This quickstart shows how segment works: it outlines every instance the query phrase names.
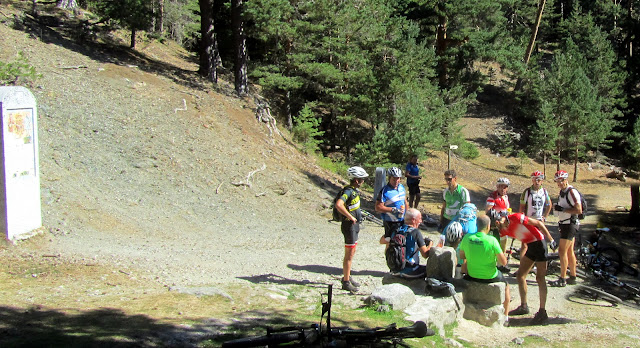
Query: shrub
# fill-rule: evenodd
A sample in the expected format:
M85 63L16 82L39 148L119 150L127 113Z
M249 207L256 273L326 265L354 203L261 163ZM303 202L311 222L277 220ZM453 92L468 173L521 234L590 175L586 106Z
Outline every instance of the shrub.
M22 52L19 52L16 59L12 62L7 63L0 61L0 85L20 85L20 81L23 80L27 85L41 76L37 73L34 67L29 64Z

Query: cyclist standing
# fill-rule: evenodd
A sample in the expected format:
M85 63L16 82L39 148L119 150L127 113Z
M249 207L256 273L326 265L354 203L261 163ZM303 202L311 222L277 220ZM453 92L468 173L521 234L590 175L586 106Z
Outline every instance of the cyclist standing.
M549 282L551 286L563 287L567 284L575 284L576 280L576 258L574 250L575 236L579 229L579 224L578 215L582 213L582 207L580 197L580 193L572 186L568 182L568 172L560 170L555 173L554 180L560 190L559 194L558 203L554 205L554 210L558 212L559 228L560 235L559 252L561 271L559 279L555 281ZM566 276L569 267L571 274L567 280Z
M385 237L391 237L396 230L404 224L404 217L408 204L405 188L400 182L402 177L402 171L396 167L392 167L387 170L388 179L388 183L383 187L378 196L375 205L375 211L381 213L385 234L381 238L380 243L384 244L383 241Z
M447 184L447 188L444 189L443 194L443 202L440 217L440 228L443 229L450 223L453 218L463 206L466 203L470 203L470 195L467 189L457 183L457 175L455 170L451 169L444 172L444 178Z
M507 191L510 185L510 179L503 177L497 179L496 186L496 190L491 193L486 200L485 211L487 216L505 216L509 214L511 210ZM500 237L500 232L497 227L493 229L491 234L499 240L503 252L505 252L507 236Z
M500 230L501 235L505 235L519 240L524 244L528 244L527 253L521 258L519 268L516 275L521 303L519 307L509 312L509 316L529 314L529 310L527 302L527 285L526 278L534 263L537 269L536 276L536 281L538 285L540 305L539 310L530 322L530 325L536 325L545 322L548 318L546 310L547 288L546 279L548 250L547 249L547 240L552 249L555 249L556 244L545 225L540 221L530 218L521 213L518 213L499 218L496 222Z
M546 220L552 208L551 200L547 190L543 187L543 183L545 176L542 172L536 171L531 174L532 184L531 186L523 191L520 197L519 213L523 213L527 216L538 220L544 223ZM526 244L523 244L519 253L523 256L526 252Z
M417 209L421 198L419 185L421 178L419 174L419 168L417 164L418 159L418 155L412 155L409 161L406 166L405 176L407 177L407 184L409 192L408 207Z
M362 185L365 179L368 175L364 169L357 166L355 166L348 169L347 174L350 180L350 184L343 189L343 193L338 199L335 204L337 210L342 215L341 230L344 237L345 245L345 251L343 261L343 268L342 289L352 292L357 292L360 284L351 277L351 271L352 261L355 254L359 231L362 220L362 214L360 210L360 197L358 188Z

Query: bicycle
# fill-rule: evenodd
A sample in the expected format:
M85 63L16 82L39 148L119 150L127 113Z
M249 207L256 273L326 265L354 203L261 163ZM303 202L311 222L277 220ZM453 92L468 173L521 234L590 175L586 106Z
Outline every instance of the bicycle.
M592 234L591 238L583 242L581 233L576 236L576 245L578 249L576 255L578 262L585 270L594 269L599 269L608 274L615 276L622 270L624 266L621 253L615 247L603 247L602 244L603 234L611 230L608 228L597 228Z
M308 327L287 327L275 330L267 327L267 335L242 338L227 341L222 344L223 348L268 346L273 347L281 346L294 347L390 347L403 346L408 347L402 340L406 338L420 338L435 335L434 331L428 327L424 321L418 321L407 327L399 327L394 323L385 327L379 327L364 329L338 328L331 328L331 313L332 285L328 285L327 302L322 302L322 309L320 324L313 324ZM322 327L322 319L326 313L326 327Z
M584 270L577 270L577 276L586 279L590 276L611 288L618 289L621 296L614 295L609 292L599 288L582 284L577 286L574 292L569 295L569 299L575 302L584 303L579 300L588 301L588 304L601 305L616 306L621 303L630 305L633 307L640 307L640 288L631 285L620 280L616 275L623 268L622 258L621 254L614 247L601 247L600 241L603 233L608 232L609 228L597 228L591 240L583 243L580 234L577 238L578 246L578 251L576 256L580 265Z

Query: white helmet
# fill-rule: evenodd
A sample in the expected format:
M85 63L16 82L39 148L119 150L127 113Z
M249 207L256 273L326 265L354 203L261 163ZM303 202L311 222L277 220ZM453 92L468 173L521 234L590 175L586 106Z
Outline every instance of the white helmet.
M350 167L347 171L348 178L352 179L355 178L365 178L369 176L365 170L362 167L356 166L352 167Z
M387 175L391 177L402 177L402 172L399 168L395 167L392 167L387 170Z
M510 186L510 180L508 178L502 177L497 179L497 185L503 184L504 185Z
M445 231L446 239L447 243L452 244L458 242L463 236L463 231L462 226L459 222L455 221L451 221L447 226Z
M555 173L554 180L555 181L559 179L568 179L568 174L567 172L563 170L560 170Z

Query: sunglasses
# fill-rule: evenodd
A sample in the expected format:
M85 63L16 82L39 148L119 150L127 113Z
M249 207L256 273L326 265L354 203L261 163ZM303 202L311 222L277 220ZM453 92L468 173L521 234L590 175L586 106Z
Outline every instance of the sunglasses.
M448 182L450 182L454 179L452 178L446 178L444 179Z

